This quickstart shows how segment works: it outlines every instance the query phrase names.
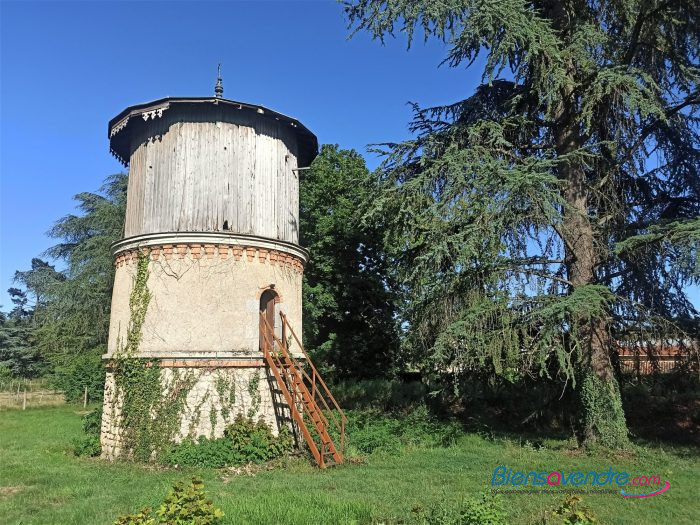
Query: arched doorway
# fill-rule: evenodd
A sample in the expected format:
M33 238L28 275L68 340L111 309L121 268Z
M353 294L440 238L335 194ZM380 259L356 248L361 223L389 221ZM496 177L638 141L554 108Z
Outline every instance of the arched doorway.
M270 345L274 346L274 337L276 317L275 314L275 304L280 300L278 295L274 290L268 289L262 293L260 300L260 312L261 314L259 324L260 328L259 345L261 351L263 351L266 345Z

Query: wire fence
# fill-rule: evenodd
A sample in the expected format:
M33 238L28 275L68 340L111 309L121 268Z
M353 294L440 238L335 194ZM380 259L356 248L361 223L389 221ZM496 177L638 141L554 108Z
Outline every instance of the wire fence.
M32 379L20 378L8 378L6 379L0 379L0 393L5 392L16 392L18 389L22 391L33 392L46 391L53 390L50 385L48 378L36 378Z
M0 379L0 409L8 408L13 408L24 409L45 406L57 406L65 403L65 399L62 392L54 389L46 378L27 379L23 378L9 378L7 379Z

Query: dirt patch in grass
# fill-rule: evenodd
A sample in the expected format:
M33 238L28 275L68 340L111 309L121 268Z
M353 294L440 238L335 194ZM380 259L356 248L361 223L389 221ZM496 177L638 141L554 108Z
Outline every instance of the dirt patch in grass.
M20 485L21 486L0 486L0 497L9 497L19 493L26 489L25 487Z

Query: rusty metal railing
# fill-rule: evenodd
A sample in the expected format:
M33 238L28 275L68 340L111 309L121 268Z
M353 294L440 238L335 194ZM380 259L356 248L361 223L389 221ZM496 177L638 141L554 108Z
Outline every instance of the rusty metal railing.
M326 455L331 454L335 463L343 463L345 443L345 427L347 418L317 370L290 324L285 314L280 313L282 324L282 339L276 336L265 315L262 311L259 318L266 329L261 331L263 338L262 348L265 359L275 378L290 409L292 417L297 424L313 456L322 469L326 466ZM293 340L304 358L303 364L290 352L289 346ZM329 431L330 429L339 436L340 446L337 448ZM315 430L318 440L314 439L308 427L307 420ZM287 332L292 334L287 338Z

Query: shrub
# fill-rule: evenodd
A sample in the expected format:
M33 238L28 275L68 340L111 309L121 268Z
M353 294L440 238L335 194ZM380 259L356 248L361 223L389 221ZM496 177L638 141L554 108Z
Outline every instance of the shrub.
M88 398L92 401L101 401L103 397L105 373L104 364L101 357L105 350L102 346L76 355L68 361L56 366L50 380L53 387L63 392L65 399L70 402L82 401L85 387L88 386Z
M348 419L347 429L348 441L348 447L362 453L370 454L375 452L396 453L406 447L436 447L447 446L453 443L461 430L459 425L453 422L440 421L429 413L425 405L421 405L407 413L387 414L375 410L351 411L346 412Z
M83 416L82 421L82 426L83 430L86 434L95 435L99 436L101 428L102 414L102 405L101 407L96 408L87 414Z
M244 417L239 414L231 425L224 430L224 437L229 440L233 448L238 451L245 457L246 461L261 462L278 457L290 451L293 446L293 440L290 432L285 426L281 429L278 436L273 435L270 428L262 419L254 423L252 419Z
M202 436L196 440L186 440L179 444L173 446L163 457L163 462L173 465L207 467L218 468L231 465L242 464L251 462L260 463L279 457L289 452L293 447L293 439L288 429L283 427L278 436L274 436L269 426L262 419L256 422L239 414L232 424L227 427L222 438L210 439Z
M240 463L242 459L231 446L230 442L225 439L209 439L201 435L196 441L189 439L175 445L163 455L161 461L166 464L182 466L189 466L219 468L229 465Z
M73 441L73 451L76 456L87 456L92 457L100 455L101 451L100 436L102 413L102 407L99 407L85 415L82 420L82 427L84 435Z
M10 368L3 364L0 364L0 383L2 383L10 381L13 377L13 376L12 372Z
M204 486L201 479L193 477L190 485L186 486L181 482L176 483L164 502L156 512L160 524L166 524L212 525L219 522L225 514L219 509L215 508L211 500L207 500L203 491Z
M427 393L425 385L418 381L405 382L396 380L380 379L338 381L330 387L334 396L341 406L348 409L366 409L370 408L385 411L404 409L409 409L424 402Z
M186 486L183 482L177 482L155 514L150 508L146 508L135 514L120 516L113 525L143 525L166 524L171 525L175 524L188 525L214 525L220 523L224 513L213 505L212 501L205 498L204 485L201 479L193 477L190 484Z
M564 525L583 524L591 524L598 523L598 519L594 512L587 507L581 504L583 498L575 495L567 495L558 507L553 511L551 515L546 515L543 523L550 524Z
M133 514L129 514L120 516L114 523L114 525L155 525L155 520L152 516L152 508L145 508L137 513Z
M461 505L443 503L427 510L419 509L414 510L414 522L423 525L506 525L506 514L499 496L483 492L478 498L465 500Z
M73 441L73 451L76 456L80 456L95 457L101 455L101 445L99 436L83 436L80 438Z

